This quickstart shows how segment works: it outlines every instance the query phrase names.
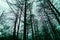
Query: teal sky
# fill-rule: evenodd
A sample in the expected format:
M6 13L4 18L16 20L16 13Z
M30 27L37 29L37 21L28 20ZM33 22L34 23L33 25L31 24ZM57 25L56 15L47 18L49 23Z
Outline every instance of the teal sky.
M7 3L5 2L7 1L0 0L0 7L6 9L10 8L9 7Z

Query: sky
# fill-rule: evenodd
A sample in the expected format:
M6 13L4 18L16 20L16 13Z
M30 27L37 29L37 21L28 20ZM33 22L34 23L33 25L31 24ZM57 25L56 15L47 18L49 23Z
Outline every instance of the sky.
M7 11L9 8L9 7L5 0L0 0L0 17L3 11ZM3 25L0 24L0 30L4 28ZM0 34L1 36L1 31Z
M8 3L7 5L6 1L0 0L0 7L5 8L3 9L9 8Z
M3 10L6 11L10 8L9 7L5 0L0 0L0 16Z

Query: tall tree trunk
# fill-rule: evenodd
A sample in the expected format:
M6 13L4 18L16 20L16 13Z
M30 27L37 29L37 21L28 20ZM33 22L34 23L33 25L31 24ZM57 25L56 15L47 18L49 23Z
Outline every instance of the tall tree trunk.
M26 19L27 7L27 0L25 0L25 7L24 18L24 36L23 40L26 40Z
M27 24L27 27L26 32L27 30L26 36L27 40L30 40L28 38L29 28Z
M21 12L18 13L20 14L18 19L19 19L18 25L17 28L18 26L17 32L17 36L18 38L19 30L20 24L22 12L22 9Z
M34 40L34 36L33 25L33 20L32 13L31 12L32 12L30 8L30 18L31 23L32 35L32 40Z
M40 39L39 34L38 27L38 23L37 22L39 21L35 21L34 25L35 35L35 40L40 40L39 37Z
M16 15L16 18L14 23L14 27L13 36L14 40L16 40L15 36L16 38L16 25L18 17L18 15Z

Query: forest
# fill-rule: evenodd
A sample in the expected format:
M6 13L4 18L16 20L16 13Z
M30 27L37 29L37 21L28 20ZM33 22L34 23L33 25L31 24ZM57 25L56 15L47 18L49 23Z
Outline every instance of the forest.
M60 0L0 0L0 40L60 40Z

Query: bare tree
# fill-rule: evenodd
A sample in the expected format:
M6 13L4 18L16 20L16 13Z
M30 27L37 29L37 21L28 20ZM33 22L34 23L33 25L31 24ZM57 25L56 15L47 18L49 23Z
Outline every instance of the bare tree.
M60 13L54 6L50 1L51 0L48 0L47 3L49 4L50 8L52 11L53 13L54 11L54 14L60 26L60 21L58 17L60 16Z
M27 0L25 0L25 7L24 11L25 9L24 16L24 38L23 36L24 39L22 40L26 40L26 20L27 14L26 16L27 12Z

